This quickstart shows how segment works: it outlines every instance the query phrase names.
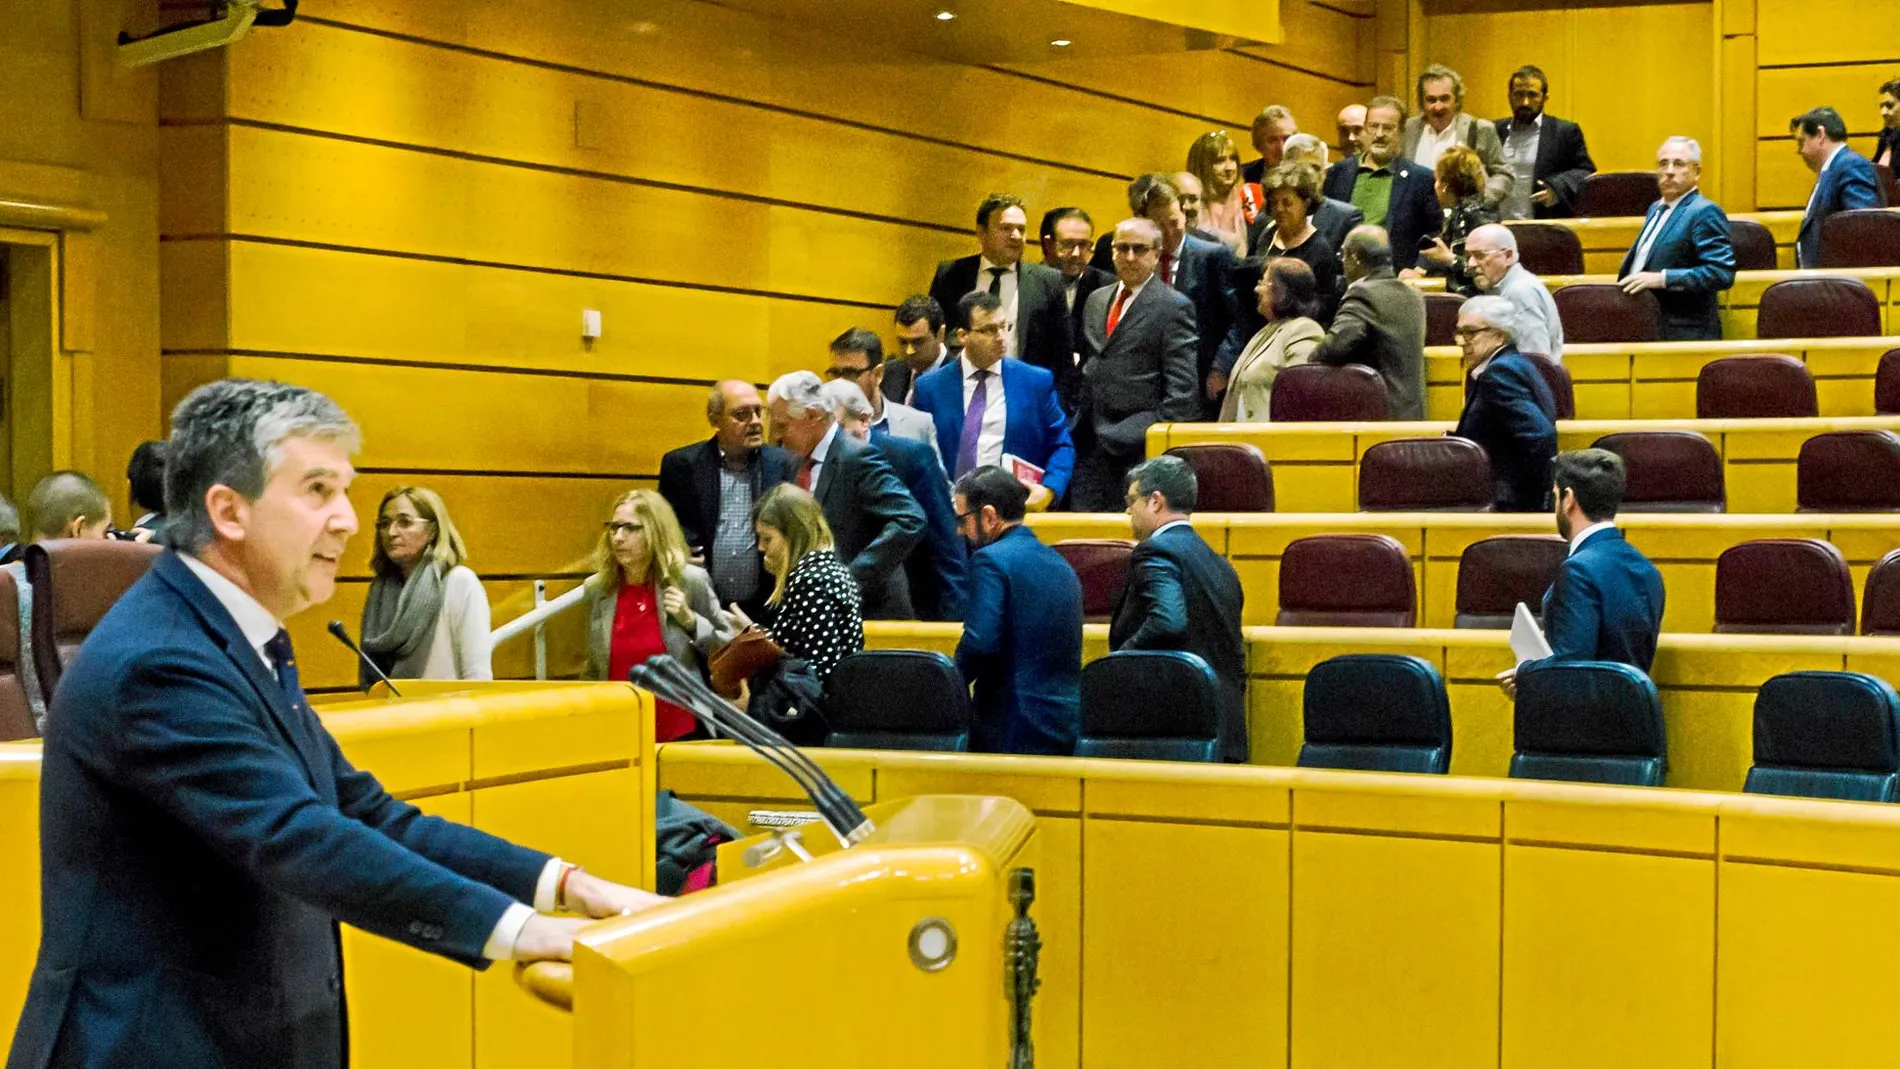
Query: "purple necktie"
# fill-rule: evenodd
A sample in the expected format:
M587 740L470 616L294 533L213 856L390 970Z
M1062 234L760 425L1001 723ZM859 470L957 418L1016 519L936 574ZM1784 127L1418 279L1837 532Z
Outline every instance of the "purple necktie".
M974 372L975 386L966 412L955 465L954 477L960 477L975 467L977 462L978 442L987 405L987 382L990 372L986 370L978 370Z

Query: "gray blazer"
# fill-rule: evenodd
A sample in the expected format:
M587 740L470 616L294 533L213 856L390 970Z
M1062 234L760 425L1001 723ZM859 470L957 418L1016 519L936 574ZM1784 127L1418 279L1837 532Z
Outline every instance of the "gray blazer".
M1153 277L1125 307L1112 338L1106 325L1111 303L1122 289L1119 285L1104 286L1089 295L1084 321L1083 363L1084 401L1078 419L1087 419L1095 441L1108 455L1140 458L1145 452L1147 427L1157 422L1179 422L1201 418L1195 306L1187 296Z
M1388 396L1389 419L1397 420L1424 420L1424 379L1425 303L1421 293L1386 269L1349 284L1330 333L1312 353L1311 362L1332 365L1356 363L1369 366L1383 377Z
M662 612L662 635L668 654L685 665L697 666L703 658L736 636L732 621L719 605L708 575L702 568L688 564L681 580L689 604L698 618L695 633L689 634ZM583 679L605 680L610 659L610 645L619 587L603 593L591 590L588 596L589 614L589 633Z
M884 407L884 412L890 433L894 436L929 445L934 452L939 451L935 422L931 416L913 407L887 398Z
M1509 195L1514 184L1514 175L1504 163L1501 140L1494 122L1477 119L1468 113L1458 112L1451 122L1457 143L1470 148L1477 153L1483 162L1487 176L1484 199L1488 205L1497 206ZM1405 121L1403 128L1402 155L1407 160L1413 159L1422 135L1424 116L1413 116Z
M839 429L835 434L812 490L831 529L837 553L859 582L863 619L915 619L903 562L927 533L924 512L880 452Z

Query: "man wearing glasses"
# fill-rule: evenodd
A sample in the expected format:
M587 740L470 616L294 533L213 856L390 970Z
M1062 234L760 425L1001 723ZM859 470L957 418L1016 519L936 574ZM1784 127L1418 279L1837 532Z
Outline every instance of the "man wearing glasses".
M1461 306L1455 337L1462 350L1462 366L1471 379L1462 416L1453 435L1475 441L1487 454L1494 482L1494 508L1501 512L1543 512L1550 488L1549 466L1557 451L1556 406L1548 386L1535 363L1538 358L1522 350L1521 329L1523 318L1514 304L1501 296L1474 296Z
M875 333L861 328L851 328L833 340L830 346L830 363L824 375L826 381L850 381L859 386L874 408L870 434L873 443L894 436L937 448L935 429L929 416L908 405L887 399L882 389L885 366L882 343Z
M1076 353L1079 358L1085 308L1088 296L1098 289L1115 284L1115 276L1108 271L1092 266L1090 262L1094 238L1092 218L1078 207L1058 207L1046 213L1041 221L1040 236L1044 263L1061 271L1064 277L1065 299L1071 314ZM1072 409L1074 398L1064 398L1065 405Z
M1349 203L1361 210L1366 224L1384 228L1389 236L1395 271L1416 267L1421 241L1440 234L1443 226L1442 210L1437 200L1432 168L1400 158L1401 132L1405 117L1404 104L1395 97L1380 96L1368 103L1363 131L1365 152L1339 161L1327 171L1323 192L1326 197Z
M1507 299L1516 309L1516 343L1523 352L1540 354L1561 362L1563 342L1563 328L1557 306L1543 281L1521 264L1514 234L1509 227L1499 224L1487 224L1474 229L1467 237L1465 247L1467 271L1480 290Z

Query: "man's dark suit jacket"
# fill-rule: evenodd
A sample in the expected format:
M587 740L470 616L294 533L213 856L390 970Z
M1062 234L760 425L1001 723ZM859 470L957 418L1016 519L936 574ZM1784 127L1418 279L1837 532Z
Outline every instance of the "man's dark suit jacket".
M1685 195L1653 243L1644 270L1667 271L1667 288L1654 291L1661 310L1660 340L1720 340L1722 336L1718 294L1734 285L1735 261L1729 222L1723 210L1694 189ZM1641 231L1618 271L1618 279L1630 276L1641 241ZM1644 225L1664 211L1662 200L1650 205Z
M886 361L881 390L887 400L907 405L911 404L910 396L913 380L916 376L907 362L900 358ZM954 353L946 346L940 353L937 360L924 374L953 362Z
M904 563L927 532L924 514L882 453L837 428L813 490L831 529L837 553L859 582L863 619L915 619Z
M709 574L716 565L712 546L718 530L721 501L719 470L722 462L716 439L674 449L662 456L657 490L674 510L689 547L704 556ZM764 445L752 457L748 467L754 504L772 487L796 479L797 459L780 447ZM761 556L758 563L759 579L753 601L743 606L750 616L763 605L775 582L765 571Z
M1425 336L1425 308L1422 293L1383 269L1349 285L1330 331L1311 355L1311 362L1335 365L1359 363L1370 367L1382 375L1388 395L1389 418L1396 420L1424 420L1423 351Z
M1073 336L1076 352L1080 354L1084 327L1084 318L1088 296L1100 288L1114 286L1118 280L1112 272L1089 266L1077 281L1074 304L1071 309ZM1072 409L1074 398L1064 397L1064 406Z
M1533 205L1533 217L1538 219L1575 217L1585 179L1598 170L1588 152L1584 137L1579 124L1544 113L1540 126L1537 156L1533 166L1533 194L1536 182L1542 182L1555 194L1557 203L1551 206ZM1514 119L1508 117L1494 121L1501 145L1508 141Z
M1240 269L1240 263L1229 248L1222 243L1202 240L1189 234L1185 236L1179 254L1179 262L1174 268L1173 287L1188 297L1194 306L1197 337L1197 382L1204 385L1211 370L1217 367L1223 371L1230 370L1247 338L1235 338L1235 305L1234 280ZM1197 385L1198 403L1204 408L1208 405L1201 385Z
M1073 387L1069 381L1075 372L1073 321L1066 303L1063 273L1048 266L1024 261L1019 263L1016 331L1017 358L1052 371L1065 397ZM958 302L967 294L979 288L987 288L988 278L978 279L980 256L974 255L939 263L928 293L940 303L955 330Z
M1082 371L1085 403L1078 415L1078 433L1090 445L1118 458L1138 459L1145 454L1147 429L1152 423L1194 420L1200 413L1193 306L1185 295L1152 277L1125 306L1112 337L1106 330L1107 316L1120 285L1101 289L1091 295L1087 312Z
M1613 527L1594 532L1564 562L1544 599L1542 621L1553 656L1520 664L1519 673L1558 661L1601 660L1631 664L1647 673L1651 669L1665 606L1665 590L1659 571Z
M1443 227L1443 213L1437 200L1433 171L1410 160L1399 158L1391 162L1392 181L1387 217L1382 225L1388 233L1396 270L1416 267L1421 238L1438 236ZM1358 156L1349 156L1328 168L1322 191L1325 197L1348 203L1359 176Z
M47 722L41 776L41 943L8 1066L339 1068L347 1061L338 921L481 969L485 942L511 902L532 902L547 856L435 817L389 796L372 775L353 769L305 701L293 705L226 609L176 554L168 552L104 616L61 681Z
M1249 758L1245 689L1245 646L1241 631L1244 592L1234 568L1189 525L1182 524L1157 533L1134 548L1127 585L1111 622L1110 650L1175 650L1198 654L1214 670L1222 700L1218 718L1219 750L1223 761L1245 763Z
M922 511L925 519L925 536L904 560L904 569L916 618L928 621L957 621L963 619L968 577L968 549L958 529L949 481L933 447L887 434L873 437L873 444L882 453Z
M1454 435L1476 442L1488 456L1495 488L1494 502L1497 512L1543 512L1552 482L1549 464L1557 452L1555 403L1547 383L1533 361L1539 359L1508 346L1494 354L1484 372L1469 384L1465 406Z
M971 596L955 661L974 691L975 721L973 747L977 752L1058 755L1072 755L1078 732L1083 612L1079 578L1062 557L1041 543L1028 527L1018 524L972 555Z
M1796 245L1798 268L1818 268L1821 262L1821 226L1828 217L1840 211L1885 207L1885 189L1872 163L1849 147L1843 146L1817 177L1817 187L1804 214Z

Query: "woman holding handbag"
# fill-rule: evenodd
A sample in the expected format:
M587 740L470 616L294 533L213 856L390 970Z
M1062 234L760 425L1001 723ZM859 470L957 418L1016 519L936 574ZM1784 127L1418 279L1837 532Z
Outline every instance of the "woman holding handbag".
M835 552L831 532L822 511L812 495L793 484L779 484L766 493L755 508L755 525L767 572L776 578L775 588L767 600L768 616L762 629L784 655L807 662L820 682L843 658L864 648L859 589L856 580ZM736 604L730 610L740 627L754 626Z
M672 507L655 490L635 489L616 499L594 553L595 577L589 596L589 638L584 679L626 680L630 668L657 654L666 653L682 664L696 666L733 638L733 624L718 606L708 574L689 562L685 539ZM663 701L656 704L655 741L667 742L689 735L697 724L691 713Z

